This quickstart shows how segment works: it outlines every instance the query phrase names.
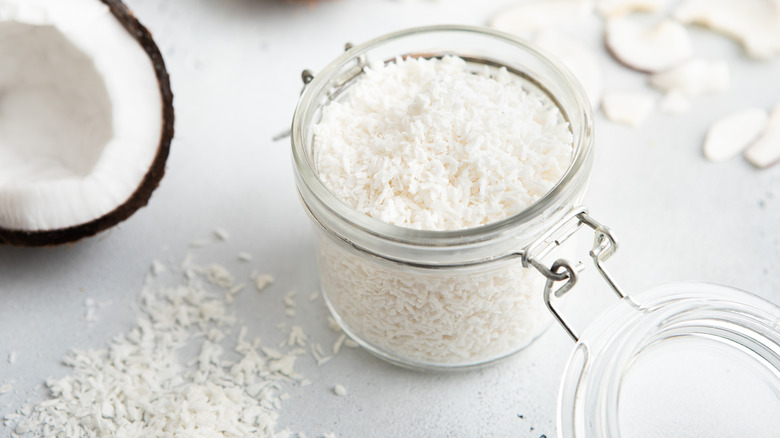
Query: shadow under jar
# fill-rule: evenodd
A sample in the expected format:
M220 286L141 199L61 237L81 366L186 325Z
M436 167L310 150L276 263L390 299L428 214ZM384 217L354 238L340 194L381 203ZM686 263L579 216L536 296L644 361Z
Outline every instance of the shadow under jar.
M296 182L300 197L317 230L319 274L323 296L334 318L351 338L379 357L403 366L426 369L453 369L481 365L510 355L529 345L548 327L551 320L542 297L546 277L527 263L529 250L576 209L584 196L593 160L591 107L580 85L568 71L530 45L509 35L483 28L459 26L435 26L399 31L350 48L314 77L304 77L306 85L295 112L292 127L292 147ZM570 164L556 184L527 208L503 219L470 228L442 231L416 230L386 223L359 212L333 194L321 180L317 162L318 142L313 130L329 103L350 98L350 87L364 75L367 65L379 62L389 63L406 56L437 58L449 55L461 57L474 72L503 67L530 93L534 93L556 106L568 126L573 140Z

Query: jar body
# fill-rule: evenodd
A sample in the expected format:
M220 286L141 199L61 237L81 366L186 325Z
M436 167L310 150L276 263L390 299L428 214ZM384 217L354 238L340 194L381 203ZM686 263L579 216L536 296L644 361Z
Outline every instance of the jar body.
M531 268L524 268L517 257L465 267L440 268L413 266L372 255L347 244L321 228L318 234L318 262L322 293L334 317L350 336L372 352L395 363L425 368L470 366L494 360L515 352L529 344L549 325L550 318L541 296L544 284L544 277Z
M332 314L348 335L375 354L398 364L421 368L457 368L482 364L514 353L533 341L550 323L541 294L545 279L537 270L521 265L523 251L579 203L584 195L592 161L592 131L589 106L581 88L566 71L523 42L497 32L472 27L436 26L391 34L352 49L334 61L305 88L294 117L292 140L297 186L304 205L317 227L318 263L323 294ZM478 227L455 231L421 231L390 225L356 212L332 195L317 177L316 146L311 127L317 122L322 108L334 99L348 98L348 89L369 62L388 61L407 54L418 56L458 55L477 68L503 66L523 80L526 87L551 99L569 123L574 139L572 162L561 181L547 194L523 211L503 220Z

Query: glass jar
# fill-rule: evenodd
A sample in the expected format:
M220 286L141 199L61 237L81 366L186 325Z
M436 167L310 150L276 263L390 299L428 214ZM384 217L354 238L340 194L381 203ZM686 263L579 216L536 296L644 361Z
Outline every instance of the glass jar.
M780 430L780 307L747 292L711 284L676 284L663 286L632 296L626 296L596 318L579 338L566 368L560 390L558 406L558 437L563 438L658 438L674 436L693 438L734 437L777 437Z
M300 197L317 230L319 271L323 296L333 316L347 334L372 353L397 364L418 368L448 369L480 365L520 351L543 332L550 320L540 295L546 278L533 266L557 242L550 233L554 226L569 216L584 196L593 160L593 132L591 107L581 86L568 71L527 43L501 32L466 26L430 26L393 33L348 49L314 77L304 72L305 85L292 122L292 147L296 182ZM522 80L525 88L548 97L568 121L574 141L571 162L563 177L549 192L526 209L510 217L483 226L454 231L422 231L390 225L356 211L332 194L318 177L313 127L320 119L322 109L332 101L348 97L348 90L369 63L391 61L402 55L437 57L450 54L463 58L475 69L502 66Z

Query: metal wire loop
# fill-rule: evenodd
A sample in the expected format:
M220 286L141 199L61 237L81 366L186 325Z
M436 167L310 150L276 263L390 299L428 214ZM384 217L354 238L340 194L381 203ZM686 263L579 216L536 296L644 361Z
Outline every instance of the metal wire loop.
M613 290L620 298L625 298L625 294L605 268L604 264L618 249L617 241L609 228L590 217L584 207L579 207L574 209L539 239L527 247L523 254L523 266L532 266L540 272L546 279L544 291L544 300L547 307L566 331L576 342L579 338L571 326L555 308L551 300L551 294L556 298L560 298L564 295L576 284L578 277L577 273L582 264L574 266L566 260L557 259L550 268L538 260L556 247L560 245L585 225L594 231L594 244L589 254L601 275ZM565 283L553 291L554 283L565 280Z
M548 309L556 318L560 324L572 338L576 343L580 337L574 331L571 326L563 317L552 304L551 297L551 293L557 298L561 297L569 291L576 283L578 278L576 270L569 262L563 259L559 259L554 262L551 269L552 272L566 277L568 281L553 292L552 290L555 280L551 278L547 279L544 290L544 300Z

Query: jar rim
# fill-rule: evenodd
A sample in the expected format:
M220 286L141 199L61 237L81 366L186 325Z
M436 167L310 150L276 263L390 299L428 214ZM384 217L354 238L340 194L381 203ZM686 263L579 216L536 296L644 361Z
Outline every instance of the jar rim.
M294 113L291 130L292 153L300 194L301 184L333 214L341 220L376 237L414 245L429 246L447 246L485 241L542 216L559 199L563 196L582 168L589 172L592 161L593 127L591 106L582 86L570 71L552 56L529 43L508 33L484 27L460 25L434 25L406 29L383 35L351 47L324 67L310 82L305 85ZM370 50L387 42L410 36L438 32L454 32L484 36L515 46L533 57L559 76L571 93L575 103L573 111L567 112L558 105L572 129L571 117L577 117L582 121L577 132L573 132L575 140L572 159L564 174L554 186L540 198L524 209L506 218L483 225L456 230L418 230L387 223L359 212L345 203L330 191L318 176L315 164L309 156L303 130L306 124L305 115L310 106L317 104L316 98L328 84L328 80L343 67ZM458 48L448 48L456 55ZM306 197L302 196L305 205Z

